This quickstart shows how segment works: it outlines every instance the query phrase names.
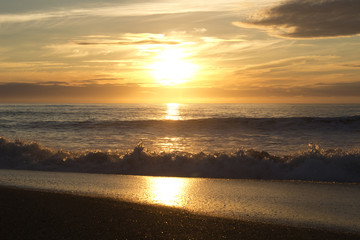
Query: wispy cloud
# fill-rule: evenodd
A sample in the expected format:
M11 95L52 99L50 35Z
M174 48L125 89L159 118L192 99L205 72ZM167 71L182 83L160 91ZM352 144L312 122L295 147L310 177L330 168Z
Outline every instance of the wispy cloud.
M150 53L155 54L165 48L170 46L179 45L183 47L194 44L193 42L188 41L182 37L177 37L170 34L167 35L163 34L141 33L126 33L122 34L115 34L112 36L84 36L65 43L53 44L46 45L46 48L56 55L60 55L71 58L80 58L90 56L99 56L97 57L118 53L118 54L122 53L126 55L126 60L128 61L135 58L138 59L141 54L139 53ZM119 60L117 55L117 59L112 60Z
M33 11L8 14L0 14L0 23L11 22L20 22L35 21L53 18L76 17L89 17L87 16L109 17L143 16L161 14L170 14L192 12L201 12L224 11L233 11L240 8L236 1L232 0L223 0L225 1L215 0L210 2L204 0L196 1L187 0L183 1L159 1L124 3L120 4L108 3L98 3L94 6L90 7L68 6L64 11L64 7L57 10L50 8L52 10L45 9L38 11Z
M181 43L182 42L176 41L168 41L150 40L143 40L139 41L124 41L106 42L78 42L75 44L82 45L145 45L149 44L152 45L159 45L157 44L164 45L177 45Z
M38 69L39 71L39 66L41 66L41 69L55 69L62 68L68 66L64 63L52 62L41 61L43 62L36 61L32 61L34 62L0 62L0 69L1 67L4 72L4 70L8 71L13 70L27 70L34 69L32 70Z
M246 21L233 23L236 25L242 27L266 29L270 34L287 38L323 38L355 35L360 33L360 16L359 12L360 6L360 0L290 0L277 5L255 15Z
M343 67L354 68L360 68L360 64L357 62L354 62L350 63L346 63L342 65Z
M294 66L307 64L321 61L323 63L324 61L339 58L335 56L298 56L300 57L295 57L277 60L269 62L262 64L253 65L247 66L242 69L251 70L263 70L261 71L268 70L282 68L288 68Z

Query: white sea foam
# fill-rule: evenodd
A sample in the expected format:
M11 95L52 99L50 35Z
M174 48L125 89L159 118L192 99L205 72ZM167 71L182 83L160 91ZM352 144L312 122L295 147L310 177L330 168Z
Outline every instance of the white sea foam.
M46 148L35 142L30 143L18 140L12 141L0 137L0 168L9 169L20 169L54 171L84 172L97 173L113 173L143 175L197 177L222 178L294 180L349 182L360 182L360 151L355 149L347 151L339 149L323 149L315 144L309 144L309 150L290 154L276 155L263 151L258 151L250 149L244 149L229 153L203 153L173 152L169 153L161 152L149 152L140 144L131 151L127 152L113 151L93 151L73 152Z

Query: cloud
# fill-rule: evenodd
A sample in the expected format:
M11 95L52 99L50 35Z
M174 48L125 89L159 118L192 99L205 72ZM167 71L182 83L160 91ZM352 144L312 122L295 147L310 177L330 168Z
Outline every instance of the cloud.
M52 1L44 0L32 0L30 5L28 0L13 0L11 1L2 1L0 4L0 13L28 12L29 11L43 11L48 9L71 8L77 8L81 6L93 6L99 4L99 0L75 0L77 1L71 0ZM146 3L148 0L106 0L100 2L108 5L115 5L115 4L119 5L139 3ZM159 0L152 0L152 2L156 2Z
M107 42L80 42L76 43L79 45L177 45L182 43L178 41L171 41L147 40L142 40L140 41L125 41Z
M281 68L287 68L292 66L301 65L314 62L323 61L334 59L338 58L335 56L297 56L299 57L295 57L277 60L269 62L263 64L259 64L247 66L240 70L238 71L248 70L252 70L261 71L274 69Z
M58 102L97 102L126 101L129 97L134 98L139 92L139 87L135 86L112 84L86 84L75 86L67 85L57 82L49 82L45 83L8 83L0 84L0 101L5 102L51 102L49 103Z
M91 63L112 63L112 65L137 65L151 59L149 56L153 56L168 47L180 46L184 49L188 49L196 43L187 40L193 40L188 36L175 36L171 33L167 34L137 33L125 33L123 34L115 34L112 36L83 36L64 43L49 44L43 48L48 50L48 54L70 58L83 58L84 62Z
M360 64L352 63L347 63L349 64L344 64L341 66L352 68L360 68Z
M331 98L342 98L346 97L359 98L360 96L360 91L357 90L360 89L360 84L359 80L354 82L349 82L345 83L339 82L328 84L310 84L302 86L282 86L278 84L271 85L265 86L250 86L232 90L223 90L223 95L230 98L233 97L233 98L241 96L244 97L276 97L280 98L284 97L293 98L297 97L308 98L324 97Z
M26 70L33 69L39 69L39 67L40 65L42 69L52 69L65 67L68 66L64 63L56 62L44 61L20 62L1 62L0 60L0 69L1 67L3 71L6 70L10 70L8 69L14 70L19 69L23 70L28 69Z
M293 87L289 92L290 96L299 96L320 97L360 97L360 92L357 90L360 89L360 82L354 82L344 83L338 82L340 83L326 84L319 84L312 86L297 87Z
M141 16L149 16L161 14L192 13L196 12L233 11L233 0L215 0L210 2L206 0L192 1L194 0L172 1L153 0L149 1L142 0L136 1L125 0L127 1L106 0L101 2L93 0L85 1L59 1L37 0L36 7L35 7L25 3L19 3L11 5L6 3L2 6L0 5L0 23L13 22L23 22L44 20L53 18L58 19L58 18L81 17L118 17Z
M75 103L79 102L94 103L121 102L164 102L184 100L189 101L195 99L201 102L218 101L218 100L227 102L243 98L259 98L263 99L270 98L286 98L293 99L297 97L305 100L318 97L321 98L343 99L347 98L360 99L360 93L358 90L360 87L360 81L355 82L326 84L315 84L303 86L284 86L280 87L276 85L272 86L254 86L244 87L237 89L211 88L177 88L155 87L142 87L136 84L86 84L73 86L65 84L61 82L33 83L8 83L0 84L0 101L4 103L8 102L17 103L25 102L32 103L36 102L57 103Z
M236 22L233 24L241 27L266 29L270 34L286 38L324 38L355 35L360 33L360 13L359 15L360 4L360 0L290 0L261 12L244 22Z

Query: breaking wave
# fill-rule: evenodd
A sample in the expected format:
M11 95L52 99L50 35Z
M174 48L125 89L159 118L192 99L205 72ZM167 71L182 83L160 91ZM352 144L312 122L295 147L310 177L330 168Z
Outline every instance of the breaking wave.
M0 168L9 169L19 169L53 171L61 171L142 175L194 177L225 178L254 179L322 181L343 182L360 182L360 150L345 151L338 149L323 149L315 144L309 144L309 150L286 155L274 155L264 151L258 151L250 149L244 149L231 153L215 153L209 154L201 153L174 152L170 153L160 152L156 153L147 151L140 143L131 151L126 152L114 151L95 151L73 152L46 148L35 142L24 142L20 140L11 141L0 137Z

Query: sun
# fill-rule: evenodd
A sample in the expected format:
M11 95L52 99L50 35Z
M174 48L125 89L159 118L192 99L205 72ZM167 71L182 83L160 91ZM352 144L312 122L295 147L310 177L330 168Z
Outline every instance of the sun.
M163 85L177 85L185 82L191 80L195 73L197 68L197 66L186 59L187 56L183 49L179 48L170 48L164 50L156 56L155 61L150 67L152 71L154 77L157 82Z

